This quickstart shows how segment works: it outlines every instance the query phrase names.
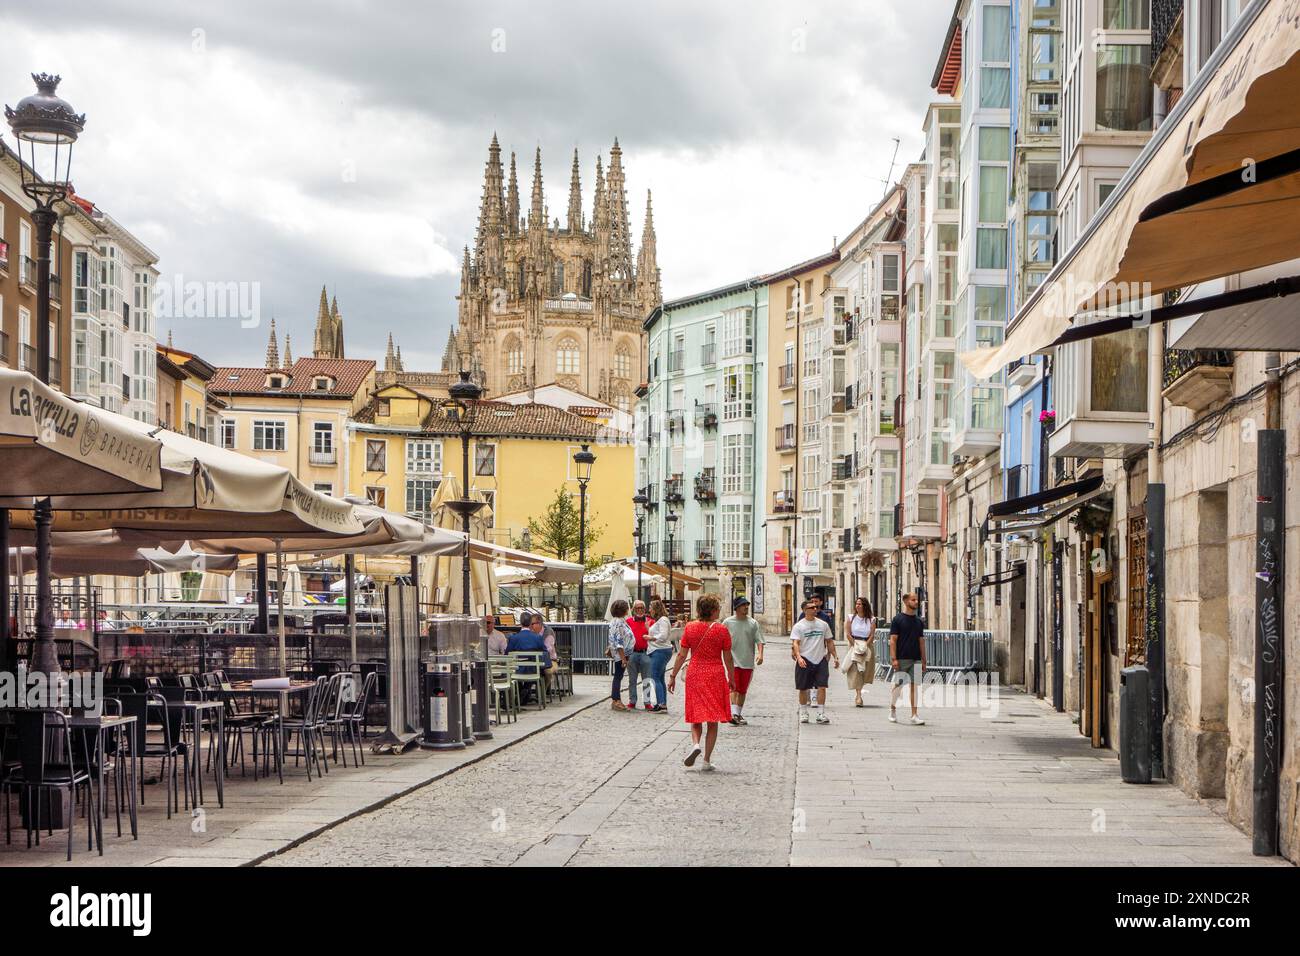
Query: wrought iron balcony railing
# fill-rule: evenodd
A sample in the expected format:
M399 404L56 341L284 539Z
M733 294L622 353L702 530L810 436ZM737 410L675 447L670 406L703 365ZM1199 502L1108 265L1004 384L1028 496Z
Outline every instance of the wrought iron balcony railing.
M795 387L795 365L792 363L780 366L778 372L779 386L782 390Z
M706 471L694 476L694 496L696 500L703 502L712 502L717 498L716 477L711 471Z
M718 407L717 403L703 403L695 406L695 426L705 429L716 428L718 424Z
M684 501L684 482L681 476L674 476L664 480L664 501L668 503L679 503Z
M1196 368L1201 367L1232 368L1233 364L1233 352L1226 350L1187 350L1170 348L1165 350L1164 361L1163 385L1166 389L1184 375Z

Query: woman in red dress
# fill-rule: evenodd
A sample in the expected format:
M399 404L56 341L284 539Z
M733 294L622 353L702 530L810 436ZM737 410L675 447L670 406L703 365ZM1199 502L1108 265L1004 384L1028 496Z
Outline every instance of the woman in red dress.
M731 720L730 692L734 684L734 674L730 632L719 620L720 600L716 595L706 594L697 599L697 619L685 627L676 661L668 682L668 692L675 692L676 676L686 662L689 650L689 670L686 677L685 720L692 725L692 749L683 762L690 768L703 752L702 771L713 771L711 757L716 741L719 723Z

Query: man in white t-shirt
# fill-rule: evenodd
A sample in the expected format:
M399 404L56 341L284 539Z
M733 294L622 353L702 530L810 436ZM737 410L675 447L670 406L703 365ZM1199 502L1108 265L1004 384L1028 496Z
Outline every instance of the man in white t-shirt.
M801 724L809 721L808 708L811 690L817 689L817 724L826 724L830 722L825 712L825 700L829 677L830 660L838 669L838 657L829 627L818 616L818 604L812 600L805 600L802 607L804 616L794 624L790 637L792 656L796 664L795 682L799 697Z

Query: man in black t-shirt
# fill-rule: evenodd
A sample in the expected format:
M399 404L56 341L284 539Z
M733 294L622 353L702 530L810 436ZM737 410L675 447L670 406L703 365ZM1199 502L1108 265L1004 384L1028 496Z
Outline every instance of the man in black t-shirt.
M896 703L903 683L908 683L910 690L911 717L909 722L913 725L922 725L926 722L917 715L916 685L921 680L926 664L926 653L924 637L925 624L917 615L919 600L915 593L908 593L903 596L903 611L892 619L889 632L890 655L893 672L893 682L889 718L890 722L897 722Z

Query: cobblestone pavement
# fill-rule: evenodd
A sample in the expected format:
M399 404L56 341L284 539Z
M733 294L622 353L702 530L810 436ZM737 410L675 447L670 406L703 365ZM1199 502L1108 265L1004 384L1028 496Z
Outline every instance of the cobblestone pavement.
M1172 787L1123 785L1113 753L1092 750L1067 718L1026 695L1004 691L994 714L975 707L930 707L922 728L887 722L888 687L872 685L866 708L856 709L838 674L832 676L829 726L799 725L786 646L775 641L751 688L747 728L722 727L712 775L682 767L689 737L680 717L681 693L670 701L671 715L613 713L600 704L372 812L353 818L270 860L267 865L365 864L674 865L931 865L1252 864L1249 839L1214 812Z

